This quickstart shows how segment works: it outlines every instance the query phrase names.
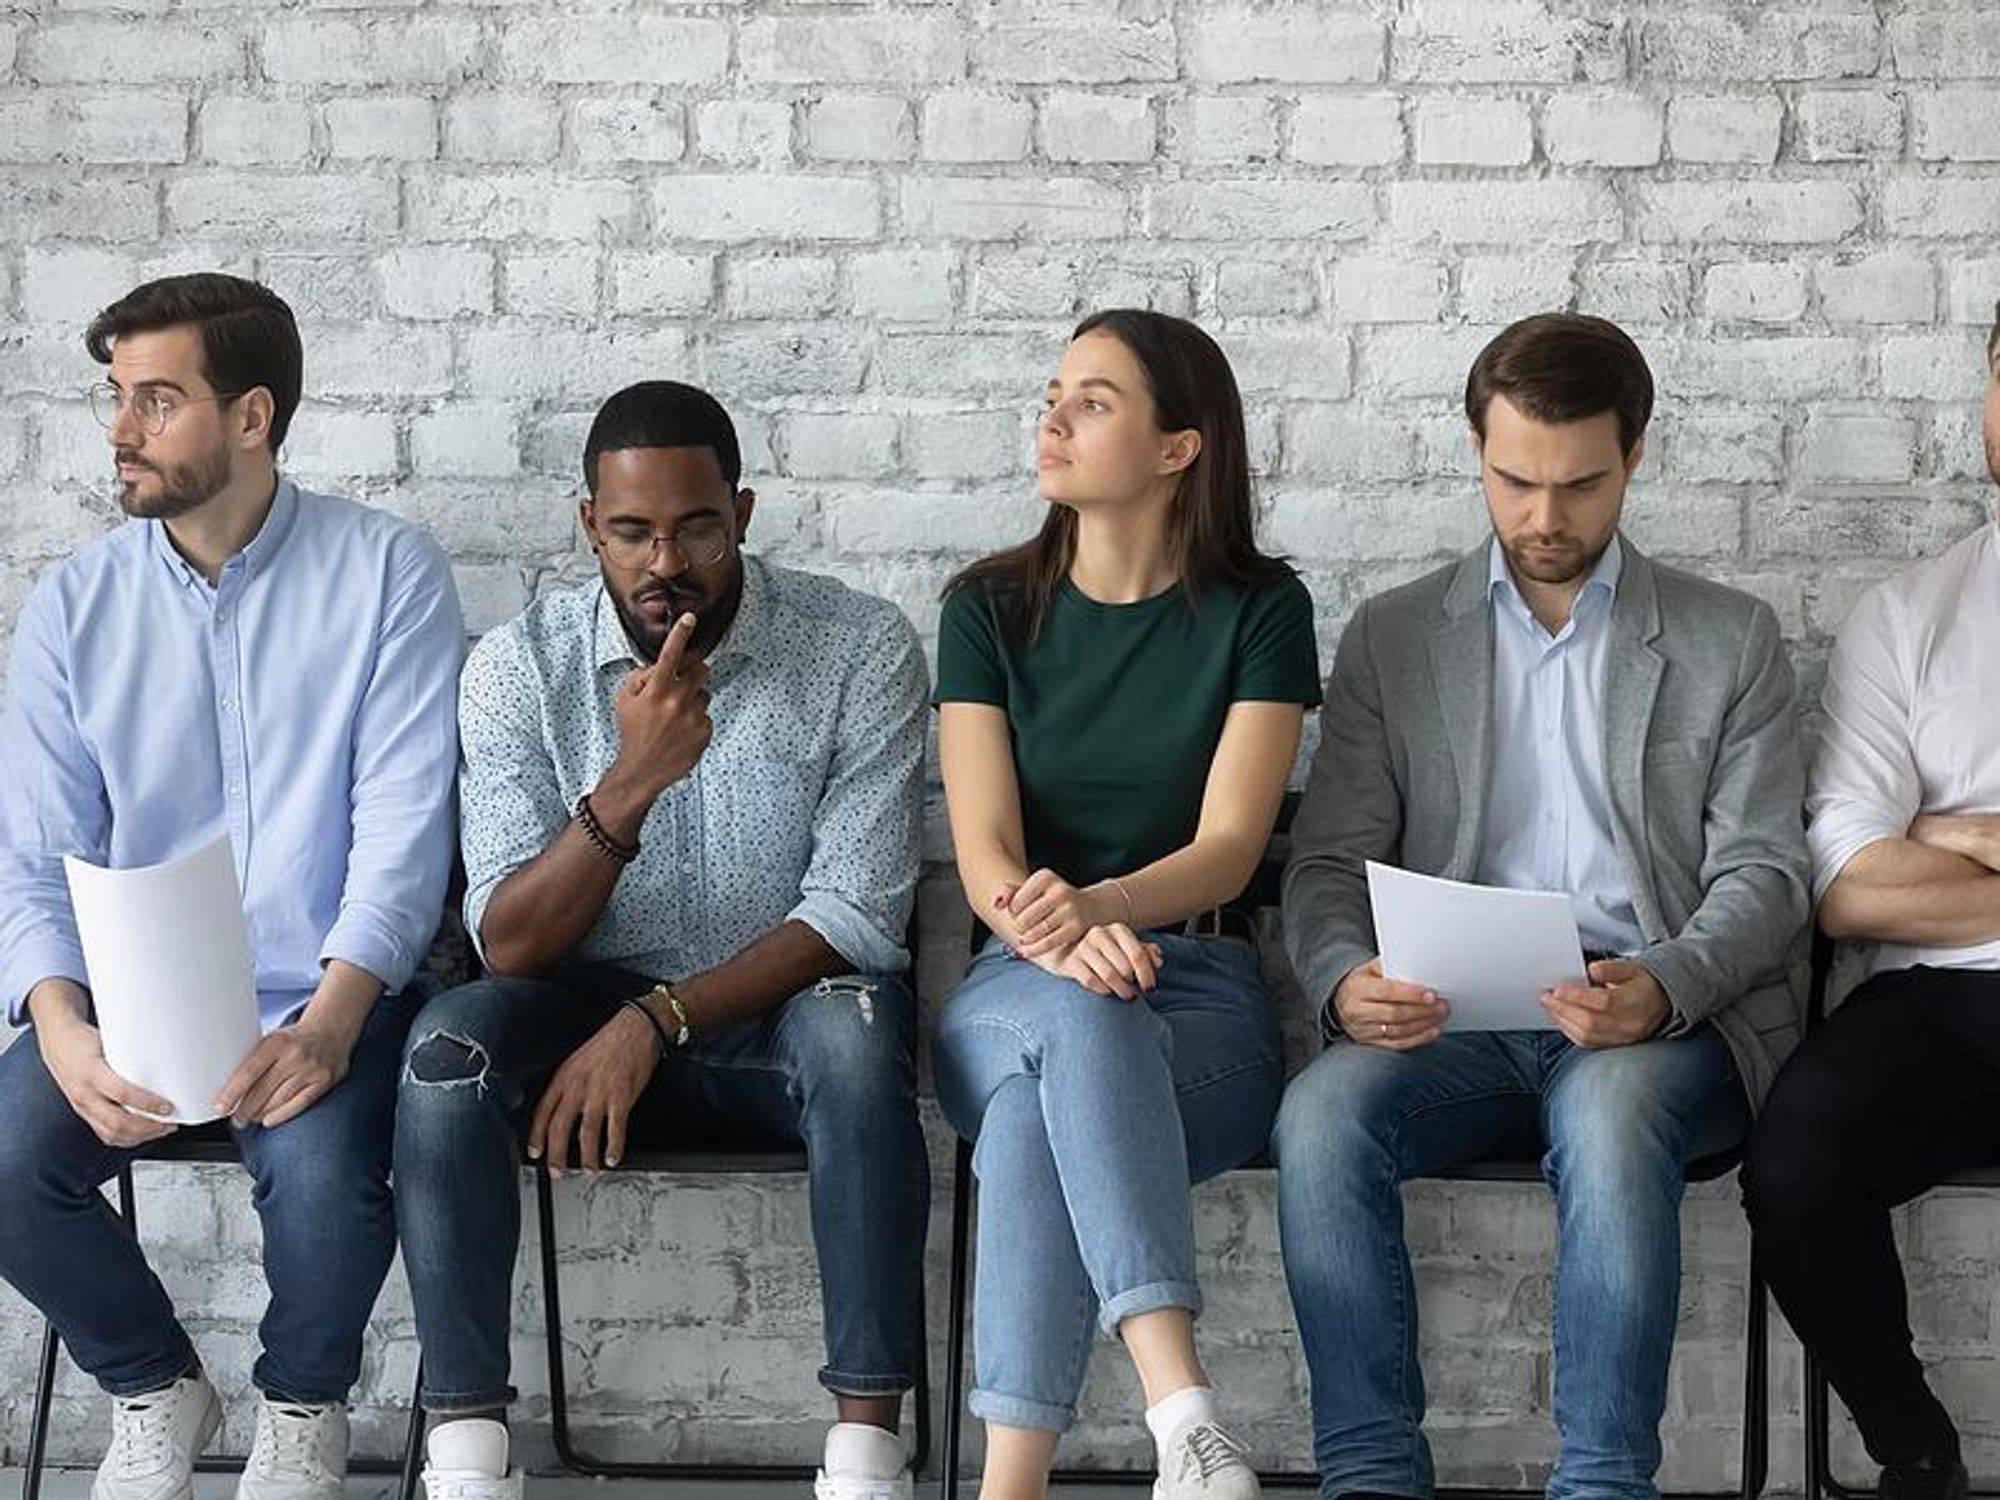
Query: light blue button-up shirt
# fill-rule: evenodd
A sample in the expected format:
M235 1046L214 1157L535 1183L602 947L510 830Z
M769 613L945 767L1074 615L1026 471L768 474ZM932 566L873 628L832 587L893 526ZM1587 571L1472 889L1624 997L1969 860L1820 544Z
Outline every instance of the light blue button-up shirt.
M345 959L399 990L422 962L441 910L452 855L453 690L465 636L448 562L433 540L392 515L280 483L262 528L211 585L176 550L159 520L130 521L55 568L32 593L15 630L6 716L0 740L0 990L17 1025L29 990L46 977L88 982L62 865L65 853L115 867L147 866L186 854L227 832L244 896L261 1017L269 1030L310 999L325 961Z
M1612 608L1622 567L1622 546L1615 535L1576 598L1564 629L1553 635L1537 621L1515 583L1497 538L1491 545L1489 571L1493 629L1493 737L1481 847L1474 873L1478 884L1568 893L1585 950L1636 953L1644 942L1612 834L1604 762L1604 687Z
M640 850L574 956L670 980L715 967L789 918L811 927L858 970L881 972L905 967L904 931L920 866L927 676L916 632L895 606L827 578L746 559L741 604L729 631L709 657L713 738L692 771L655 801L640 830ZM460 684L462 847L468 885L463 916L476 942L490 896L506 876L540 854L570 820L579 797L596 786L618 753L615 690L639 660L600 581L546 595L475 646Z

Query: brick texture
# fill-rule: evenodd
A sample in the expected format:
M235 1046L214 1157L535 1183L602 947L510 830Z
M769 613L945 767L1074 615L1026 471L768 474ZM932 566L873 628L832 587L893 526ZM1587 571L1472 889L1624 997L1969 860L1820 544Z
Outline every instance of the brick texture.
M1138 302L1198 317L1231 353L1246 393L1269 538L1307 571L1326 648L1363 595L1435 564L1482 534L1456 405L1467 359L1501 322L1552 305L1619 317L1654 358L1662 409L1631 523L1653 550L1754 590L1780 609L1809 694L1845 612L1867 584L1977 525L1991 498L1976 440L1982 340L2000 281L2000 32L1981 0L1688 0L1670 7L1532 0L867 0L497 3L493 0L77 0L0 9L0 639L42 569L113 522L100 440L77 396L94 374L77 337L91 311L143 275L216 264L268 278L303 315L309 388L287 459L298 477L419 518L450 548L476 629L590 567L569 515L577 451L594 405L625 380L674 374L710 384L740 417L766 551L888 594L930 636L945 573L1034 524L1027 418L1072 319L1105 302ZM816 1296L802 1194L794 1183L612 1181L562 1189L577 1422L623 1447L686 1457L813 1452L820 1424ZM1518 1188L1415 1186L1408 1195L1441 1480L1513 1482L1550 1458L1546 1195ZM1271 1179L1243 1173L1199 1190L1208 1354L1263 1461L1306 1461L1305 1378L1282 1285ZM1947 1194L1903 1214L1917 1329L1966 1423L1974 1471L2000 1470L1998 1206ZM1699 1489L1731 1483L1747 1241L1731 1183L1694 1193L1664 1482ZM246 1182L228 1169L144 1172L146 1238L224 1389L246 1388L261 1295ZM400 1272L386 1290L356 1402L360 1446L393 1448L417 1350ZM1135 1461L1145 1449L1130 1369L1101 1349L1069 1457ZM964 952L956 888L941 862L924 885L923 994L935 1008ZM524 1458L547 1457L539 1298L523 1271L515 1323ZM1774 1481L1799 1485L1796 1353L1782 1341L1774 1358ZM103 1402L67 1373L53 1431L58 1457L94 1457ZM27 1436L29 1360L0 1374L0 1464L19 1461ZM35 1348L31 1311L0 1287L0 1348ZM941 1369L945 1181L931 1240L934 1356Z

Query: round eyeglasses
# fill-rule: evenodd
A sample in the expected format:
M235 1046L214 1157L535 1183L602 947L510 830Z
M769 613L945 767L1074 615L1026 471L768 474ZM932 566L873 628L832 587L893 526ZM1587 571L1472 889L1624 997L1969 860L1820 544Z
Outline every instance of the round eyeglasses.
M150 436L160 435L183 406L203 402L227 402L244 395L243 391L220 392L203 396L192 396L143 385L126 394L111 382L99 382L87 387L86 395L94 421L108 431L115 427L122 412L129 410L143 431Z
M664 545L687 567L698 568L711 565L721 560L728 550L731 535L729 525L720 518L705 517L690 520L665 533L607 525L599 528L598 541L603 556L615 566L628 569L641 569L649 566L658 548Z

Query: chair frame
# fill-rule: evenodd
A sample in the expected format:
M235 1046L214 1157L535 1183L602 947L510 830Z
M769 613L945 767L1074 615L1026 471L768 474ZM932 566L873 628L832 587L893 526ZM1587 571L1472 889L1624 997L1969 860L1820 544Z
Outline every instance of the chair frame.
M563 1347L560 1279L552 1181L545 1161L533 1166L539 1229L539 1249L547 1346L552 1441L559 1461L572 1472L599 1478L745 1480L788 1482L813 1479L816 1465L731 1462L635 1461L605 1459L578 1446L571 1429ZM807 1170L807 1158L802 1151L673 1151L629 1149L616 1171L703 1175L728 1174L801 1174ZM912 1476L922 1473L930 1457L931 1428L928 1338L925 1330L922 1284L918 1288L920 1346L923 1350L911 1396L914 1436L910 1462Z
M1834 1474L1831 1451L1832 1393L1824 1368L1810 1346L1803 1345L1803 1402L1806 1500L1874 1500L1875 1486L1850 1486ZM1813 934L1806 1034L1824 1021L1837 942L1816 927ZM1952 1173L1934 1186L2000 1188L2000 1165ZM1967 1492L1970 1497L1995 1497L2000 1500L2000 1488L1974 1486Z
M168 1138L122 1163L116 1175L120 1215L136 1238L138 1231L136 1195L132 1171L133 1161L181 1163L241 1163L233 1137L196 1127ZM23 1475L21 1500L39 1500L52 1407L60 1338L53 1324L45 1320L44 1335ZM411 1401L411 1412L402 1459L351 1459L349 1473L400 1476L399 1500L409 1500L417 1487L422 1445L423 1415L420 1401L421 1369L419 1365ZM247 1456L205 1455L196 1459L195 1470L206 1473L241 1473Z

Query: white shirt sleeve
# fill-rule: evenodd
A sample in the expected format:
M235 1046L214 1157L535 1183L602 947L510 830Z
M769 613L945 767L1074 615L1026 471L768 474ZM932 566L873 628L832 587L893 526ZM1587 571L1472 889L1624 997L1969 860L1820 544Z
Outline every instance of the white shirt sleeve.
M1866 596L1842 628L1832 656L1823 698L1826 722L1810 776L1806 807L1815 903L1819 901L1848 862L1864 847L1879 840L1903 838L1921 806L1922 785L1913 750L1910 714L1913 666L1905 621L1889 588L1878 587Z

